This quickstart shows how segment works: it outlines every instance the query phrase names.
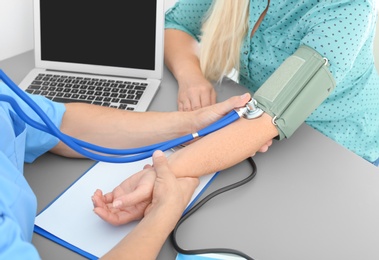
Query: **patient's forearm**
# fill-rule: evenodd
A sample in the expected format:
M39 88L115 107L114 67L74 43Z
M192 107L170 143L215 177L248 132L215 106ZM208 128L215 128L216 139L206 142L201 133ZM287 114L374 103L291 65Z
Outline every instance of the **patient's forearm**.
M177 176L200 176L216 172L230 167L242 161L256 152L266 143L278 135L278 131L271 121L271 117L264 113L261 117L253 120L241 119L224 128L204 137L197 141L178 151L169 157L170 167Z

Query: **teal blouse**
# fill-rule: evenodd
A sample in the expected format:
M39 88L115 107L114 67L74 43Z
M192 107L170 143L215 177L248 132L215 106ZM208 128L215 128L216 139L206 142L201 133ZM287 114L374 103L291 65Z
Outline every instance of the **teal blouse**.
M249 37L250 33L245 37L242 44L239 77L239 82L252 92L256 91L281 64L288 57L294 53L299 46L303 44L311 47L327 58L331 64L330 69L336 81L337 85L333 93L307 118L306 123L319 131L367 160L372 162L379 158L379 77L374 65L373 50L373 42L378 9L374 0L349 1L345 0L318 0L290 1L276 0L271 1L266 15L252 38ZM200 31L202 20L212 2L211 0L181 0L167 11L165 27L177 29L184 31L199 41ZM252 29L267 5L267 1L250 1L249 33Z

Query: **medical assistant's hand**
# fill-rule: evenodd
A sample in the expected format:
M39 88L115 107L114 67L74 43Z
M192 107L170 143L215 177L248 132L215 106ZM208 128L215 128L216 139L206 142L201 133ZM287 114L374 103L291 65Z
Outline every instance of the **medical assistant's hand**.
M198 180L194 178L182 178L176 179L175 175L170 171L167 164L167 160L160 151L156 151L153 156L153 163L154 167L147 165L145 169L135 174L124 181L111 192L103 195L101 190L96 190L92 198L94 206L94 211L99 217L113 225L122 225L141 218L155 208L166 204L178 207L178 209L172 209L172 211L182 213L192 195L194 190L198 184Z
M126 236L113 248L100 259L108 260L119 259L156 259L158 254L170 233L173 229L180 218L192 195L199 182L197 178L176 178L169 168L167 160L161 151L156 151L153 155L153 163L156 174L156 178L154 182L153 189L152 202L145 211L145 216L131 232Z
M185 114L191 117L192 127L193 127L192 132L196 132L221 118L230 112L234 109L239 108L245 106L247 102L251 99L251 96L248 92L240 96L234 96L222 102L193 111Z
M157 150L153 155L153 167L156 173L156 178L153 190L152 201L145 210L145 218L155 213L152 212L163 212L165 216L166 221L170 221L174 226L181 216L189 202L195 190L199 183L199 179L190 177L177 178L169 168L168 162L163 152Z
M178 79L178 83L179 87L178 92L178 98L177 102L179 111L191 111L196 110L200 108L215 104L216 102L216 92L212 84L201 75L198 76L194 75L190 75L189 77Z
M156 176L154 169L150 167L146 167L143 170L135 174L124 180L121 184L114 188L112 192L107 193L103 195L101 190L96 190L92 198L94 206L94 211L99 217L113 225L120 225L142 218L147 207L151 202L152 191L153 189Z
M214 105L209 107L204 108L191 112L194 116L194 120L193 120L195 128L192 132L196 132L203 128L219 119L233 109L237 108L242 107L251 99L251 95L249 93L245 93L244 95L232 97L225 101ZM257 151L263 153L267 151L272 144L272 140L270 140ZM250 155L254 156L255 154Z

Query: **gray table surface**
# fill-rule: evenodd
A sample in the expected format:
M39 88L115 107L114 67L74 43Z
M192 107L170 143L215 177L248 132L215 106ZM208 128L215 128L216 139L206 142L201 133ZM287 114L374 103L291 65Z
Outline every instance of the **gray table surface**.
M182 224L178 232L178 242L183 248L190 249L217 247L233 248L244 252L256 259L266 260L325 259L379 259L379 169L304 124L290 139L274 143L267 153L257 154L254 158L258 168L257 176L250 182L241 187L223 194L213 199ZM47 153L31 164L25 164L25 175L38 198L38 213L44 208L95 162L85 159L68 159ZM170 73L166 69L161 86L149 110L171 111L176 109L177 83ZM35 233L32 241L43 259L84 259L83 257ZM33 51L25 53L0 62L0 68L18 84L33 66ZM220 173L204 194L203 197L212 191L248 176L252 170L246 161ZM245 93L244 89L231 81L226 79L221 86L216 86L219 101L233 95ZM168 240L160 252L158 259L175 259L176 253Z

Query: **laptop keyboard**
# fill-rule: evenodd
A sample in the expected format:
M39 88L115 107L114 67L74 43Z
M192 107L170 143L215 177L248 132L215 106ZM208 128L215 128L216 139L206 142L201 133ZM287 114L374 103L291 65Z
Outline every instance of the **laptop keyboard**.
M140 99L148 84L146 82L130 81L124 81L104 79L48 74L39 74L26 90L26 92L33 94L42 95L54 101L63 103L76 102L81 102L103 106L116 108L124 110L134 110Z

